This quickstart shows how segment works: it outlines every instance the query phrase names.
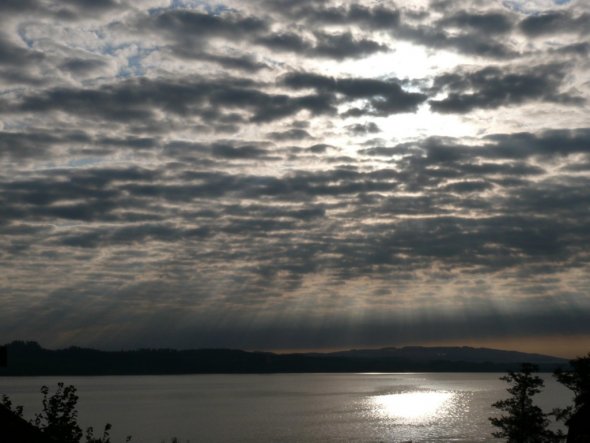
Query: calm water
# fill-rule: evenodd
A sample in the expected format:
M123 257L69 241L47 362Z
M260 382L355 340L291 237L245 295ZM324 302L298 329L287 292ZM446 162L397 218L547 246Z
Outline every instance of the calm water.
M0 377L0 393L9 394L15 403L25 406L25 415L30 418L41 408L40 386L44 384L54 388L59 380L78 387L80 420L84 428L91 425L100 429L107 421L113 425L113 443L122 442L127 434L137 443L159 443L173 436L192 443L200 442L267 441L280 442L369 441L399 442L411 440L415 442L492 442L488 417L496 414L490 404L506 396L506 383L498 380L499 374L451 374L413 373L409 374L313 374L235 375L133 376L92 377ZM571 399L570 392L546 375L546 389L537 397L537 404L547 411L553 408L566 405Z

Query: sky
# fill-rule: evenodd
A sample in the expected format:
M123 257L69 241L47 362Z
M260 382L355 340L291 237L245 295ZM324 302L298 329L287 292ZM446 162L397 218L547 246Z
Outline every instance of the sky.
M590 351L590 3L583 0L414 0L410 1L166 0L2 0L0 4L0 336L6 342L17 339L35 340L48 347L90 346L102 349L222 347L282 351L417 345L458 345L489 346L573 357Z

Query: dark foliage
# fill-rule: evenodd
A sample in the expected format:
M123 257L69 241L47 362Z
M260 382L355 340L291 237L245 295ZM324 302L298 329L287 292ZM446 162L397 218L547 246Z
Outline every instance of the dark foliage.
M46 386L42 386L41 391L43 395L42 403L43 407L42 412L36 415L34 422L35 425L46 434L51 436L55 439L64 443L78 443L82 437L82 430L77 423L77 414L76 406L78 399L75 386L66 386L62 383L58 383L57 391L53 395L49 395L49 388Z
M29 422L22 418L22 408L18 408L12 409L12 405L9 398L4 397L0 406L0 441L3 443L57 443L56 440L50 438Z
M510 398L496 402L492 406L506 413L500 417L490 417L491 424L500 429L491 434L497 438L506 438L509 443L541 443L558 442L561 436L548 429L549 421L546 414L537 406L533 404L532 397L540 392L545 383L541 378L532 374L539 369L535 364L523 363L519 372L510 371L507 375L499 378L511 384L507 391L511 394Z
M3 394L0 403L2 406L15 415L20 418L22 418L23 414L23 406L15 406L14 408L11 399L5 394Z
M556 370L554 374L558 381L574 392L574 405L567 408L555 411L556 415L560 418L565 420L568 427L568 443L586 443L590 441L590 352L587 356L578 358L570 361L570 370L565 371L561 369Z
M58 383L56 392L50 395L48 386L42 386L41 391L43 395L42 404L43 408L41 412L36 415L32 423L39 432L49 440L62 443L82 443L83 432L78 423L78 412L76 408L78 400L77 389L72 385L66 386L62 383ZM93 427L87 427L85 443L111 443L109 433L112 425L106 423L101 437L95 437ZM3 395L0 404L18 418L22 418L23 412L23 406L13 407L11 399L7 395ZM127 442L131 441L131 437L127 437ZM0 441L2 436L0 433Z

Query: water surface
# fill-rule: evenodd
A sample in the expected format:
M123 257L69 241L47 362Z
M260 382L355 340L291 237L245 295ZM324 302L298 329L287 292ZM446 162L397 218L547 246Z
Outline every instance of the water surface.
M505 383L497 378L503 374L443 373L410 373L406 374L306 374L236 375L128 376L72 377L0 377L0 393L8 393L15 403L25 406L25 415L30 418L41 409L40 387L45 384L54 389L59 380L78 387L80 424L100 428L107 422L112 424L113 443L122 442L126 435L133 435L132 442L159 443L176 435L183 442L257 442L261 441L292 442L356 441L363 442L450 442L498 442L491 437L492 428L487 418L497 413L490 404L507 396ZM547 411L571 402L570 392L547 375L545 391L536 397L538 405Z

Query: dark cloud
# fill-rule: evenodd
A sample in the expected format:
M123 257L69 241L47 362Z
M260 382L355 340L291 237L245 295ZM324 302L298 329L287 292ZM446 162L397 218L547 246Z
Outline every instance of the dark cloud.
M5 110L37 113L55 111L59 111L79 116L98 117L120 123L129 123L135 120L144 122L155 119L155 113L157 109L181 116L201 117L206 120L220 119L219 109L240 109L250 113L250 120L258 122L273 121L306 110L315 115L336 113L332 96L325 94L318 94L292 97L284 94L270 94L259 90L253 81L236 78L224 80L205 80L198 79L170 81L166 80L135 79L104 86L96 89L60 88L51 89L36 95L23 96L16 105Z
M96 19L107 13L111 12L120 11L126 8L125 3L115 0L47 0L43 1L37 0L3 0L0 4L0 21L8 19L14 16L25 18L48 17L52 19L63 20L70 22L75 22L78 20Z
M431 5L431 8L442 13L441 17L427 24L423 19L428 15L411 9L398 10L382 6L368 7L357 4L334 6L320 6L306 2L299 4L287 4L277 1L267 1L265 6L293 21L305 23L309 26L357 26L362 29L374 31L387 31L397 38L410 41L433 49L447 49L470 55L503 59L514 58L520 55L506 39L517 26L525 35L531 37L559 33L574 33L585 34L590 32L589 20L586 13L575 15L568 11L553 11L529 16L521 20L517 13L505 11L481 11L466 9L460 10L456 4L441 2ZM311 45L296 33L274 34L266 44L276 49L300 51L309 51ZM411 24L412 18L419 18L422 23L415 25ZM378 50L367 45L367 49ZM363 52L358 55L367 55Z
M286 51L314 57L332 58L337 60L364 57L380 51L388 50L387 46L366 38L353 36L351 32L336 33L314 32L314 41L306 38L299 34L289 31L266 33L270 26L265 22L259 19L250 17L242 17L235 14L224 14L219 16L193 11L174 10L162 12L147 19L147 26L153 27L157 32L162 32L174 41L173 51L178 55L188 57L199 57L200 48L206 47L210 38L238 39L248 40L276 51Z
M286 75L282 80L285 85L294 89L314 89L321 93L338 93L350 100L364 99L369 103L365 108L350 112L350 114L388 115L403 112L413 112L427 97L423 94L404 91L398 82L381 80L358 78L346 78L338 79L310 73L292 73Z
M240 146L236 147L226 144L214 144L211 149L212 154L217 157L232 159L240 159L257 158L265 156L266 152L264 149L259 148L255 146Z
M191 46L173 46L173 52L176 56L188 59L189 60L198 60L210 62L218 65L223 68L230 70L238 70L253 73L269 67L264 63L258 62L255 57L248 55L237 56L213 54L197 50Z
M147 29L162 35L171 42L171 49L174 54L182 58L204 60L219 64L225 68L254 72L267 67L265 64L257 62L252 54L229 55L222 55L208 50L211 39L225 39L229 41L260 40L260 36L268 31L269 23L255 17L243 16L234 12L227 12L219 15L196 11L180 9L162 9L140 20L136 25L137 31L144 34Z
M367 56L377 52L390 50L387 46L365 38L356 38L349 32L334 34L316 32L314 35L315 39L314 43L297 34L289 33L276 33L259 37L256 42L270 49L278 51L286 51L306 55L312 57L323 57L341 60L348 58L358 58Z
M537 37L548 34L571 33L587 34L590 33L590 14L584 13L574 16L570 11L552 11L540 14L528 16L519 23L519 27L522 32L528 36L533 37Z
M97 248L115 244L130 245L152 241L167 242L186 241L192 239L199 239L206 238L209 234L209 229L204 227L188 228L179 228L164 221L157 223L146 223L147 219L144 217L140 223L132 224L125 226L112 229L98 229L88 232L69 234L61 238L57 239L59 245L75 248ZM153 217L157 219L162 217Z
M518 55L510 46L497 39L493 39L492 34L502 34L499 30L502 26L497 23L492 25L493 19L467 15L460 15L448 18L448 22L443 21L443 24L455 26L456 22L467 22L472 21L470 25L461 26L462 32L458 33L447 30L444 26L420 25L413 26L409 25L400 26L393 34L397 38L410 41L434 49L447 49L479 57L488 57L500 59L509 59ZM486 28L495 26L498 28L493 32L486 31L477 28Z
M269 151L255 143L247 144L239 144L235 142L219 140L211 144L178 140L174 140L167 143L164 147L167 156L188 162L197 160L205 164L213 164L215 159L232 160L263 159L268 160L272 159ZM194 189L190 185L187 189ZM152 189L152 187L147 188Z
M452 26L460 29L469 28L475 31L482 32L488 34L504 34L510 31L513 26L513 21L510 16L498 12L484 13L472 13L465 11L461 11L437 21L437 25L443 27Z
M535 164L525 162L534 159L562 158L572 154L584 154L588 152L588 145L590 141L590 132L587 127L573 130L550 130L538 133L493 134L483 138L484 144L475 146L463 143L453 138L433 137L424 139L419 143L403 143L391 147L377 146L364 149L358 152L365 155L390 157L394 156L402 156L404 164L423 167L449 165L461 168L462 173L466 173L530 175L541 174L545 171ZM508 159L513 163L505 163Z
M93 71L106 65L106 63L100 60L94 59L89 59L71 58L66 60L60 64L60 68L68 71L75 74L82 74Z
M574 54L572 55L584 56L590 54L590 43L586 42L581 43L576 43L568 45L562 46L554 51L566 55Z
M270 94L260 90L260 86L250 80L233 78L224 80L193 79L177 81L141 79L128 80L96 89L72 88L57 88L44 91L37 95L26 95L13 104L5 105L4 112L13 111L38 113L56 111L87 117L97 117L121 123L155 120L157 109L181 116L201 117L204 121L224 123L222 110L240 110L249 113L251 121L260 122L272 121L294 115L303 110L309 111L312 115L335 114L338 101L364 100L366 104L361 108L352 108L344 115L387 115L403 112L413 112L427 98L424 94L406 91L395 81L347 78L339 79L304 73L291 73L283 77L282 84L294 90L313 89L316 93L309 95Z
M430 106L435 112L451 113L449 112L465 113L477 109L489 109L525 103L531 101L542 101L572 105L578 105L584 102L583 97L571 95L560 91L565 73L565 66L560 64L551 64L516 70L511 72L498 67L488 67L472 72L444 74L434 79L433 90L437 92L447 92L447 97L439 100L430 100Z
M446 191L460 193L480 192L488 190L493 189L493 184L483 181L458 181L460 182L455 182L445 185L443 189Z
M361 4L355 4L335 6L329 5L320 5L316 2L308 1L291 2L282 0L263 0L265 7L269 8L278 14L287 16L291 20L305 21L318 26L332 25L345 26L356 25L369 30L390 30L399 24L400 20L400 14L399 10L380 5L372 7L368 7Z
M121 1L113 0L61 0L60 3L64 5L70 5L80 9L88 10L93 11L97 11L119 7Z
M245 35L261 32L268 28L268 24L258 18L250 17L244 17L234 14L215 15L180 9L174 10L165 10L150 16L142 26L149 26L166 33L175 40L187 45L198 45L203 44L205 39L213 37L236 38L241 38Z
M525 158L531 156L564 156L576 153L587 153L590 139L590 131L587 127L573 130L550 130L542 132L538 134L522 133L491 135L486 138L496 142L496 147L490 149L489 155L499 158Z
M368 122L363 124L359 123L347 126L348 132L354 135L360 136L369 134L373 134L381 132L380 128L378 127L376 123L372 122Z
M309 52L313 46L311 43L296 33L288 32L282 33L275 33L262 36L258 38L256 42L261 45L265 46L270 49L280 51L284 51L300 53Z
M509 46L493 38L494 35L505 35L512 29L515 19L508 15L498 12L472 12L465 11L450 13L441 19L429 24L412 25L407 19L413 17L423 18L423 14L413 10L399 10L380 5L372 7L356 4L336 6L320 6L306 2L299 4L288 4L278 1L269 1L265 4L278 14L285 16L290 20L305 23L309 26L337 26L344 27L357 26L361 29L374 32L379 31L388 32L396 38L411 41L432 48L444 48L482 57L509 58L518 55ZM295 34L284 35L282 41L276 40L277 48L282 47L297 48L302 51L305 47L303 40ZM456 29L461 31L458 35Z
M334 149L334 147L330 145L321 143L323 144L316 144L309 147L310 151L317 154L326 152L330 149Z
M208 54L203 56L203 59L211 61L217 63L225 68L232 69L238 69L251 72L255 72L269 67L266 64L257 62L254 58L247 56L239 57L223 56L219 56Z
M155 148L160 144L157 138L149 137L144 137L128 136L119 138L115 137L102 137L92 140L88 140L88 142L93 143L99 146L128 147L139 150Z
M31 131L23 132L8 132L2 131L0 134L0 157L11 159L15 159L31 157L43 157L49 155L49 151L60 139L56 136L48 133Z
M569 164L562 167L563 171L576 172L581 172L590 171L590 156L586 154L586 158L580 162L573 164Z
M0 157L14 162L24 162L33 160L50 159L56 156L68 154L74 157L78 155L107 156L118 150L129 148L137 151L154 149L159 146L159 139L152 137L139 137L131 135L119 137L107 136L100 136L96 137L79 130L72 131L64 128L57 130L51 130L44 128L29 128L27 132L5 131L0 131Z
M355 58L364 57L380 51L386 51L389 49L387 46L368 39L360 38L361 39L354 38L350 32L339 34L324 34L316 33L316 37L317 41L316 45L313 49L313 53L319 56L328 57L340 60L350 57Z
M7 13L21 12L25 12L34 10L39 7L39 0L5 0L0 3L0 12Z
M0 65L23 66L38 62L46 57L43 53L18 45L11 41L4 35L0 32Z
M270 138L277 141L294 140L300 140L312 138L310 134L304 129L295 128L286 131L278 132L272 132L268 134Z
M303 8L299 14L300 16L304 15L311 21L317 24L340 25L351 25L355 24L370 30L389 30L397 26L400 21L400 14L399 10L393 9L380 5L373 7L367 7L357 4L353 4L347 6L319 8L315 9L311 8Z

